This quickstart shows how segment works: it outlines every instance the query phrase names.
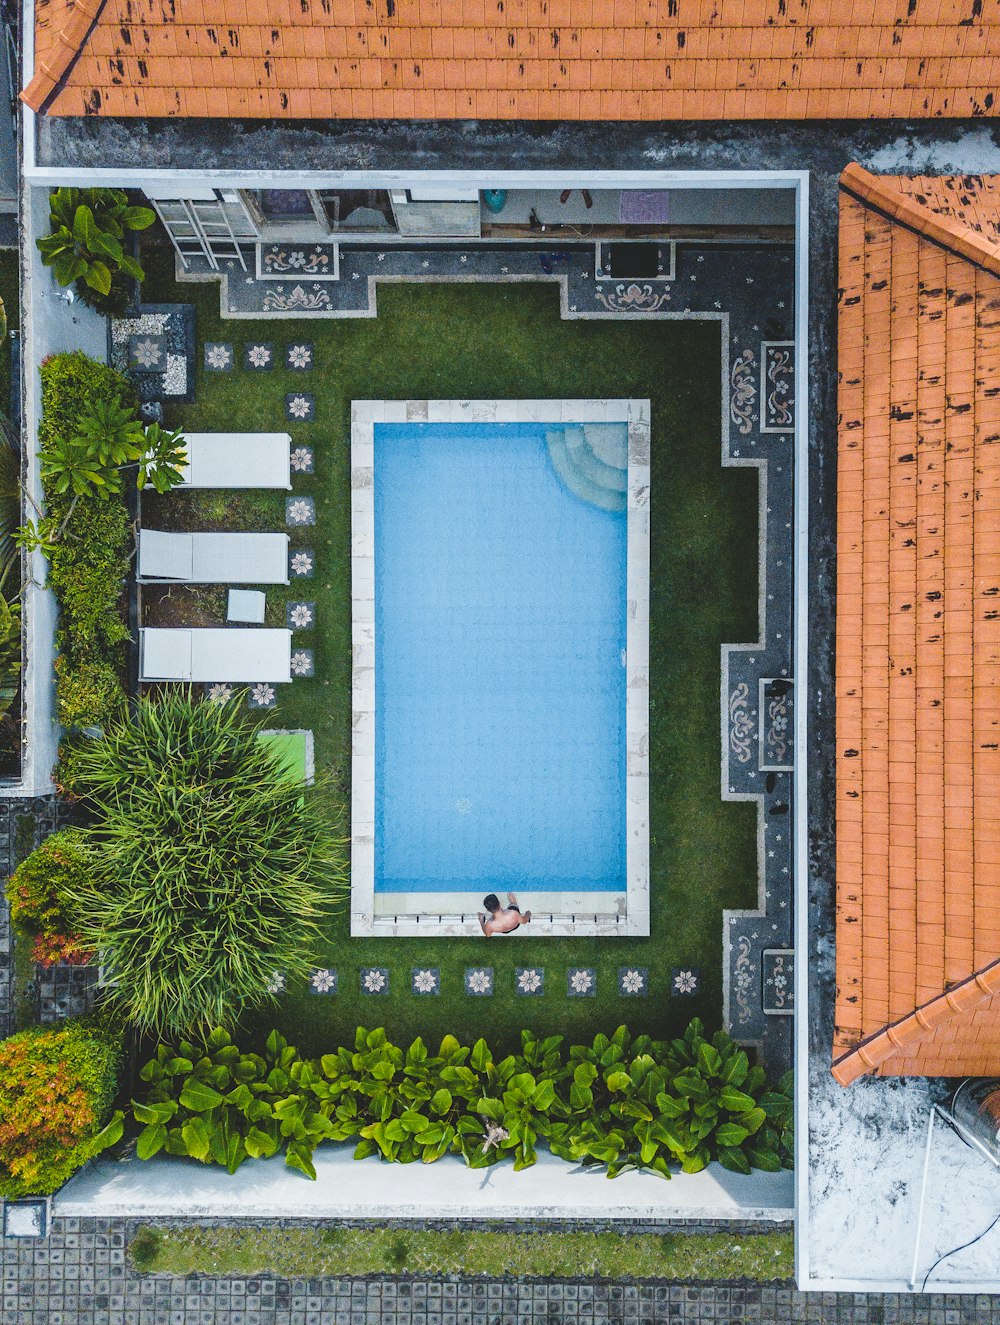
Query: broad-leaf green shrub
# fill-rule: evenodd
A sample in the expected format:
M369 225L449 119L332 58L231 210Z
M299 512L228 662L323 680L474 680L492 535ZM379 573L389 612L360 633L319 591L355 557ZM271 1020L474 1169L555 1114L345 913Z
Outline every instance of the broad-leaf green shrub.
M68 891L86 884L91 876L92 863L90 854L80 833L73 829L64 829L48 838L17 867L6 886L11 918L18 931L32 942L32 959L46 967L60 961L84 965L93 955L80 940L67 895Z
M121 602L131 557L131 539L127 507L117 494L106 500L59 490L55 478L44 481L48 528L55 537L45 546L49 557L49 582L59 602L57 694L61 722L68 726L99 726L123 700L124 642L130 637ZM41 366L42 406L39 435L44 474L46 459L58 449L61 439L73 436L81 417L103 402L133 410L136 400L126 377L77 351L48 357Z
M72 900L85 943L107 955L117 978L114 995L122 1013L142 1031L176 1036L232 1023L245 1008L268 1000L276 970L305 979L320 935L317 921L346 894L346 856L322 787L296 785L241 707L242 695L227 704L211 703L177 688L105 723L101 738L78 740L59 771L64 788L90 813L84 833L97 863L90 883L73 891Z
M57 282L62 286L74 285L81 299L103 312L123 313L127 302L126 277L141 281L145 272L126 247L128 233L148 229L155 222L155 213L149 208L130 205L125 191L108 188L58 188L50 194L50 234L36 240L44 264L52 269Z
M120 1138L124 1121L121 1111L108 1118L117 1090L117 1074L121 1058L121 1044L114 1032L105 1025L89 1019L70 1022L58 1027L29 1029L0 1043L0 1197L11 1198L52 1193L84 1163Z
M384 1030L357 1029L353 1048L344 1046L316 1061L306 1060L275 1031L269 1036L263 1055L240 1051L224 1030L216 1029L204 1041L162 1045L140 1073L149 1086L145 1102L133 1104L135 1121L143 1125L136 1152L146 1159L162 1150L235 1169L248 1157L265 1158L284 1150L287 1164L315 1178L311 1154L322 1141L355 1141L355 1158L377 1155L390 1162L433 1162L448 1153L461 1154L471 1167L485 1167L509 1158L518 1170L534 1164L539 1143L566 1160L602 1166L611 1178L628 1168L646 1169L669 1179L673 1168L695 1173L714 1158L736 1171L792 1167L791 1074L769 1090L764 1074L723 1031L707 1042L696 1019L681 1039L665 1044L629 1036L626 1027L564 1052L561 1036L538 1039L523 1031L521 1053L497 1060L484 1039L466 1047L448 1035L433 1054L419 1037L405 1050L389 1041Z

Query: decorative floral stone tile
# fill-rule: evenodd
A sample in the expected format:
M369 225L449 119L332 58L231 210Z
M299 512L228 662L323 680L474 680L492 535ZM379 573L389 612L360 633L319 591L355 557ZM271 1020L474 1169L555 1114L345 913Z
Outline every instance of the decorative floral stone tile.
M293 371L306 371L314 367L314 349L311 343L297 342L286 346L286 367Z
M274 367L274 356L272 343L252 342L245 347L244 354L244 367L251 371L268 371Z
M620 967L618 971L618 990L620 995L624 997L644 997L648 995L648 968L626 967Z
M274 995L283 992L286 987L286 977L283 971L274 971L268 981L266 987L267 993Z
M473 996L492 996L494 989L494 975L493 968L487 967L466 967L464 974L464 985L466 994Z
M592 997L596 995L596 968L571 968L567 974L567 997Z
M671 982L670 986L671 994L681 997L691 997L698 993L700 986L700 967L674 967L671 971Z
M370 967L372 968L361 968L360 975L361 993L367 995L384 995L389 993L389 973L388 968Z
M269 683L260 682L251 685L248 694L248 701L250 709L271 709L276 707L276 687Z
M207 371L229 371L234 367L235 358L232 343L206 342L204 349L204 366Z
M516 968L515 977L515 991L518 996L541 996L544 988L544 969L535 967L529 968Z
M338 986L338 975L336 970L328 968L317 968L312 971L309 977L309 993L316 996L329 995L336 995Z
M315 399L312 394L304 393L287 393L286 398L286 414L289 420L302 422L310 421L314 418L315 408Z
M166 337L161 334L143 334L129 337L128 354L129 368L142 372L161 372L165 369L168 345Z
M290 663L290 669L293 677L307 678L315 675L314 658L314 653L312 649L297 649L292 652Z
M440 994L440 968L411 968L411 991L413 995L423 996L436 995Z
M308 630L315 628L316 605L313 601L294 601L286 604L286 627L292 630Z
M308 579L315 575L315 554L311 548L303 548L290 552L289 569L291 578Z
M286 498L285 507L286 525L302 527L315 525L316 519L315 499L311 497L298 497L290 496Z
M314 474L314 452L311 447L303 446L297 446L291 450L290 459L290 467L293 473L309 475Z
M204 688L205 697L209 702L221 704L231 701L235 693L234 687L228 683L205 683Z

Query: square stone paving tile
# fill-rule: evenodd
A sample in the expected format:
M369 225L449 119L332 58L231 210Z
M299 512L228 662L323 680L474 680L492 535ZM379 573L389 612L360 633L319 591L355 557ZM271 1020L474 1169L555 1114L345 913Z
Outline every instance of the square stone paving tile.
M333 995L337 994L338 978L337 970L330 968L315 968L309 976L309 994L320 996L325 995Z
M273 345L268 342L250 342L244 348L244 369L254 372L269 371L274 368L274 356Z
M315 675L314 650L307 648L300 648L293 651L291 656L290 665L293 678L310 678Z
M286 627L292 630L310 630L315 627L316 605L314 601L297 600L286 604Z
M360 986L362 994L378 996L387 995L389 991L389 968L373 967L367 967L360 970Z
M291 343L286 347L285 360L286 368L292 371L307 371L314 366L314 348L312 343L299 341Z
M285 402L286 406L286 416L289 420L297 422L307 422L313 420L315 413L315 397L308 393L297 392L286 394Z
M418 996L426 996L439 995L441 986L440 973L440 968L414 967L411 971L411 993Z
M287 496L285 503L285 512L286 524L290 526L305 527L316 525L316 516L315 499L310 496Z
M567 997L596 997L596 968L570 968L567 973Z
M492 967L466 967L464 974L464 985L466 994L477 997L492 996L494 989L494 973Z
M649 973L647 967L627 967L623 966L618 969L618 990L620 995L624 997L644 997L648 995L649 989Z
M544 989L544 969L540 967L517 967L515 971L515 993L520 996L535 997L542 996Z
M315 554L313 548L300 548L289 551L289 571L291 579L312 579L315 573Z
M208 371L228 371L233 368L235 360L234 351L232 343L218 342L206 342L204 346L204 368Z
M314 451L311 447L299 445L294 447L290 454L290 467L293 474L312 475L315 471L314 460L315 462Z

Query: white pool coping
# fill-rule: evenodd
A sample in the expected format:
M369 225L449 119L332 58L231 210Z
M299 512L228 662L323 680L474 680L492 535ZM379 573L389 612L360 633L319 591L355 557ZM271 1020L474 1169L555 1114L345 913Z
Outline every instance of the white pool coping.
M431 400L353 401L351 446L353 667L352 686L351 936L460 937L480 933L476 911L458 912L456 893L375 894L375 609L374 428L381 423L624 423L628 428L626 690L626 893L534 894L526 902L535 914L531 936L649 936L649 594L650 404L648 400L550 400Z

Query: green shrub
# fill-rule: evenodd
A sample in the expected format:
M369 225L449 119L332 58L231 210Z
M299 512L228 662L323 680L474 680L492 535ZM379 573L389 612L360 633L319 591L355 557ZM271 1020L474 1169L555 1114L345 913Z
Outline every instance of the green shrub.
M564 1053L560 1036L539 1040L522 1031L522 1052L497 1061L483 1038L469 1048L448 1035L433 1055L419 1038L405 1051L388 1040L385 1031L358 1029L353 1048L343 1047L317 1061L305 1060L274 1031L261 1054L242 1052L221 1028L201 1042L162 1046L139 1074L150 1085L144 1102L133 1104L135 1120L144 1126L137 1143L138 1156L146 1160L162 1150L235 1169L247 1158L268 1158L284 1150L286 1164L315 1179L312 1154L321 1141L356 1141L355 1158L377 1155L391 1162L433 1162L448 1153L460 1153L471 1168L485 1167L509 1158L519 1170L534 1164L539 1142L567 1161L602 1166L611 1178L628 1169L645 1169L669 1179L673 1168L696 1173L714 1158L737 1172L792 1167L791 1075L769 1089L763 1071L722 1031L706 1042L700 1021L692 1021L683 1039L663 1045L644 1036L632 1040L625 1028Z
M121 602L130 563L130 534L127 510L119 500L103 502L80 501L68 520L63 540L53 548L50 558L49 582L60 602L62 634L76 657L95 654L106 658L117 657L118 646L130 637L121 609Z
M69 727L101 724L120 706L123 698L124 643L130 636L121 604L132 551L128 510L118 494L103 498L58 491L58 480L51 474L43 483L49 515L58 536L46 548L49 558L49 581L60 607L57 671L59 720ZM58 450L61 440L74 436L81 418L106 404L132 411L137 402L127 378L78 351L49 357L41 366L43 408L39 436L43 463Z
M42 415L39 425L39 444L43 450L56 437L72 435L82 412L99 400L114 399L126 406L133 407L137 404L134 391L127 377L79 350L49 356L42 362L40 370L42 389Z
M55 660L57 714L60 724L67 729L98 727L116 718L126 705L126 694L117 673L109 662L85 660L71 665L64 654Z
M65 829L49 837L18 866L6 885L12 921L21 933L33 940L32 959L48 967L59 960L81 965L90 960L92 954L80 941L67 897L67 889L80 889L91 879L91 857L81 834L74 829Z
M121 1058L121 1045L108 1028L92 1020L70 1022L55 1028L33 1028L0 1043L0 1197L11 1198L52 1193L84 1163L120 1138L122 1130L122 1113L116 1113L105 1123L117 1090L117 1074Z
M179 689L159 699L141 701L135 713L105 722L103 738L78 742L73 749L70 793L82 799L92 818L86 833L98 861L92 884L74 894L85 942L112 955L121 1010L141 1029L174 1036L233 1021L245 1007L267 1000L276 969L305 978L320 931L316 922L346 890L346 857L319 789L296 785L241 711L241 696L227 705L210 704Z
M145 275L142 267L123 245L129 233L147 229L155 220L155 213L149 208L130 205L125 191L108 188L76 188L62 187L50 193L50 233L36 240L44 265L49 266L60 286L74 285L80 297L100 311L121 314L127 304L127 277L141 281Z

